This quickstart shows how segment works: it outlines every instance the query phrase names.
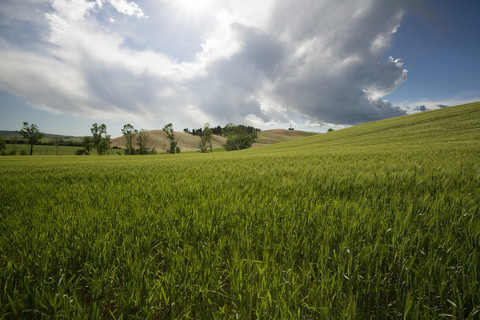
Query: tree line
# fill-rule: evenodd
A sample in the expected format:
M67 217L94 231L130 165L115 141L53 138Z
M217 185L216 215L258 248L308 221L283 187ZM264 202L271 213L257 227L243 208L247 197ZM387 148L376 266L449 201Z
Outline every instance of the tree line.
M203 128L195 129L191 131L187 128L183 131L200 137L199 145L200 153L213 152L212 135L219 135L227 138L225 146L226 151L238 150L250 148L257 138L257 134L262 130L250 126L240 125L236 125L229 123L224 127L219 126L211 128L209 123L206 123ZM147 146L147 142L149 138L148 132L143 129L139 131L130 124L125 124L122 130L122 134L126 141L124 150L126 155L143 154L148 154L149 150ZM176 140L173 128L173 124L169 123L162 128L170 142L168 150L167 148L165 153L173 154L180 153L181 151ZM137 149L134 145L134 138L136 143Z
M250 126L240 125L236 125L229 123L222 128L221 126L211 127L209 123L206 123L203 128L190 130L184 128L184 132L200 137L199 146L200 152L213 152L212 139L212 135L219 135L227 138L225 148L228 151L250 148L257 138L257 134L261 130ZM98 155L105 155L111 152L111 137L107 132L107 125L94 123L90 129L92 136L85 136L81 142L66 144L63 139L54 139L54 142L44 143L50 145L70 145L79 146L83 148L77 150L76 155L90 155L92 150L96 150ZM127 155L139 155L156 153L155 148L150 149L147 145L149 138L148 132L144 129L139 130L130 124L125 124L121 131L126 142L124 152ZM41 132L37 125L24 122L21 130L17 132L22 136L23 140L19 140L18 143L28 143L30 147L30 155L32 155L34 146L40 144L40 140L45 134ZM162 129L171 143L165 153L175 154L181 152L175 137L172 123L169 123ZM6 155L6 144L12 142L17 143L17 140L13 141L7 141L2 138L0 140L0 154Z
M128 123L123 126L121 132L126 141L124 151L125 155L138 155L153 154L157 153L155 148L150 149L147 145L149 138L150 138L147 130L143 129L138 130L132 125ZM91 129L92 137L85 136L82 143L83 149L79 150L77 154L90 154L91 150L95 148L99 155L105 155L109 149L110 151L111 141L111 137L107 134L106 125L104 124L99 125L94 123ZM180 153L181 151L176 142L172 123L169 123L162 129L165 133L170 141L170 147L166 151L166 153Z
M211 131L213 135L225 136L229 135L227 134L232 131L232 128L237 128L243 132L250 134L257 132L255 133L257 133L261 131L261 129L250 126L240 125L236 125L232 123L228 123L223 127L220 126L212 127L207 123L206 124ZM205 127L204 128L192 129L191 131L187 128L186 127L183 131L190 134L197 136L201 136L203 135L203 131Z
M199 146L201 152L205 152L209 151L212 152L212 135L219 135L227 138L225 146L226 151L240 150L250 148L257 138L258 134L261 130L252 126L238 125L231 123L226 124L223 128L221 126L213 127L206 123L203 128L194 129L190 132L188 128L184 129L184 132L189 133L196 136L200 136L201 138Z
M83 149L78 149L76 155L89 155L94 148L96 150L98 155L106 155L111 149L111 137L107 132L107 128L105 124L100 124L94 123L90 129L92 136L86 136L83 138L82 145ZM124 152L127 155L157 153L154 147L151 151L147 146L147 142L149 138L148 132L144 129L138 130L134 128L131 124L125 124L121 131L126 140Z

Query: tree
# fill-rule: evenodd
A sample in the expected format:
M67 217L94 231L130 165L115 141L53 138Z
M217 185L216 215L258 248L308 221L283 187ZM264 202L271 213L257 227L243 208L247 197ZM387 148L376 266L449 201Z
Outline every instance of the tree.
M163 129L162 130L167 134L167 138L171 140L175 139L174 138L173 124L172 123L168 123L170 124L165 125Z
M204 153L207 151L207 145L209 146L210 152L213 152L212 141L212 134L213 130L210 128L210 124L208 123L206 123L203 128L202 133L201 139L199 143L200 150L203 154Z
M93 147L93 141L91 137L85 136L82 141L81 145L83 148L85 154L88 155L89 155L91 150Z
M218 126L212 129L212 133L216 135L221 135L223 131L222 127L218 125Z
M178 147L174 137L173 125L174 124L170 123L166 125L165 126L162 130L167 134L167 137L170 141L170 148L171 149L167 150L167 153L175 154L176 153L180 153L180 148Z
M246 149L250 148L255 141L255 140L252 136L248 135L238 134L240 135L236 134L231 136L227 139L225 147L226 151L230 151Z
M101 144L101 148L103 152L102 154L106 155L110 150L111 144L111 139L109 134L108 136L105 132L105 135L102 140Z
M123 135L126 139L126 143L125 148L126 146L125 153L127 155L131 155L135 154L135 149L133 146L133 140L134 136L138 133L138 130L134 128L131 124L126 124L121 131Z
M197 128L199 129L192 129L192 133L191 134L195 136L200 136L201 138L203 131L203 129L201 128Z
M225 147L226 151L240 150L250 148L257 138L257 134L258 130L252 127L247 127L243 125L234 125L230 123L226 125L224 131L224 135L227 136L227 139Z
M330 128L326 131L328 132L332 132L335 130L332 128Z
M227 137L228 137L228 136L233 134L235 129L235 125L232 123L227 123L223 129L223 135Z
M110 147L111 142L110 137L110 135L107 135L107 129L105 124L97 125L99 124L95 123L92 126L91 131L93 138L93 146L97 151L98 155L105 155Z
M138 132L136 140L137 142L138 150L137 150L139 154L147 154L148 152L147 142L149 138L148 132L146 130L142 129Z
M5 155L6 153L6 143L3 137L1 137L0 140L0 153L1 155Z
M44 136L44 133L39 130L38 126L31 124L30 126L28 122L23 122L23 127L19 132L22 136L27 141L30 146L30 155L33 155L33 146L38 143L40 139Z

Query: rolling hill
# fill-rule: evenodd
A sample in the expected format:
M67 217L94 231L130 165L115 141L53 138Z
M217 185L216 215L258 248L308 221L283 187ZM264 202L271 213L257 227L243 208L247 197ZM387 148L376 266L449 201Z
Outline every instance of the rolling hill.
M182 152L195 151L199 150L200 137L192 135L188 133L182 132L175 132L175 140L177 141L178 145ZM169 148L169 144L170 142L167 137L166 133L161 130L149 130L148 133L149 137L147 145L150 149L155 148L159 152L163 152ZM226 141L224 137L213 135L212 138L212 145L214 149L222 148ZM123 136L112 139L112 147L117 147L124 148L126 143L126 139Z
M259 132L257 142L251 147L256 148L281 142L294 140L305 137L306 137L318 134L313 132L282 130L284 129L274 129ZM183 132L175 132L175 138L182 152L195 151L199 150L200 137ZM165 133L161 130L148 130L149 138L147 145L150 149L155 148L158 152L162 152L167 149L169 145L169 141ZM221 149L226 142L226 138L218 135L212 135L212 143L213 149ZM123 136L112 139L112 146L117 147L124 148L126 143L126 139Z
M312 132L308 132L296 130L274 129L270 129L272 130L267 130L259 132L258 135L257 142L253 144L253 148L274 144L287 141L295 140L301 138L317 135L319 133Z
M343 151L364 148L382 150L408 150L438 148L454 148L467 145L478 145L480 141L480 102L468 104L393 118L386 119L355 126L336 131L304 138L293 141L280 143L258 150L254 152L291 152L295 151L302 152L315 152L331 150Z

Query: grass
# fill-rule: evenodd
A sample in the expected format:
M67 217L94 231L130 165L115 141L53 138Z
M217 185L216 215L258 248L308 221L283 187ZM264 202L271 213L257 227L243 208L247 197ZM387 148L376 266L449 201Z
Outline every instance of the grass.
M314 132L308 132L296 130L290 130L274 129L272 130L267 130L259 132L256 144L263 145L273 144L281 142L293 140L304 137L312 136L318 134Z
M78 146L60 146L48 145L35 145L33 149L33 154L36 155L74 155L77 150L82 148ZM13 145L8 143L6 147L6 152L9 153L15 150L17 155L21 155L22 151L27 155L30 155L30 145L26 144L19 144Z
M237 152L121 157L106 156L74 157L0 157L0 318L155 319L368 319L372 318L435 319L439 318L476 319L480 313L480 102L441 110L381 121L266 147Z

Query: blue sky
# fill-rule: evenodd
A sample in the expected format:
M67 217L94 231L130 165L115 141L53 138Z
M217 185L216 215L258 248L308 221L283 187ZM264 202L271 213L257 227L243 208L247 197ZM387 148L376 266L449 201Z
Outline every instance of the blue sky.
M480 62L478 56L480 49L480 40L478 40L477 32L480 28L480 1L456 1L440 0L430 2L430 7L422 12L415 12L406 16L392 42L392 47L387 54L401 57L405 62L405 66L408 71L408 79L393 93L384 97L399 105L428 105L432 107L437 103L442 104L453 105L465 102L480 100L480 81L478 75L480 68Z
M330 127L339 128L390 117L480 100L479 53L480 2L475 0L448 1L378 0L342 0L334 1L288 0L243 1L231 0L35 0L27 1L3 0L0 12L0 130L19 130L24 121L37 124L43 132L80 136L90 134L91 123L105 123L112 137L119 136L123 124L130 123L139 129L159 129L171 121L176 130L202 127L205 122L223 126L228 122L248 124L264 129L287 128L291 123L298 129L323 132Z

